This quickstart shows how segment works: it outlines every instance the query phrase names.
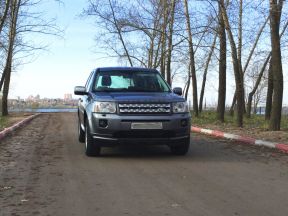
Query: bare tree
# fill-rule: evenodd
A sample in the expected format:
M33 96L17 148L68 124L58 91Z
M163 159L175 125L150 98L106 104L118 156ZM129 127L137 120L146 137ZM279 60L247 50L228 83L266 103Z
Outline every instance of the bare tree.
M198 116L198 102L197 83L196 70L195 63L195 59L193 47L193 40L190 21L189 9L187 0L184 0L185 13L187 30L188 37L189 51L189 59L190 57L189 70L192 71L188 74L191 74L192 79L193 97L193 111L196 117Z
M9 43L7 51L7 57L5 66L4 71L2 76L4 81L3 93L2 102L2 116L4 116L8 115L8 97L10 81L11 74L12 68L12 61L14 48L16 36L17 23L19 11L21 3L21 0L12 0L10 8L10 12L9 16L10 20L9 29L9 39L8 37L9 42L7 43Z
M250 118L251 116L251 109L253 97L255 93L256 93L264 73L267 66L269 62L271 55L269 55L266 59L259 73L255 83L254 82L254 86L252 90L249 94L248 96L247 109L247 117Z
M268 76L267 93L266 99L265 116L265 120L270 120L272 107L273 93L273 79L272 60L271 58L269 65Z
M108 46L112 50L116 53L115 54L121 58L126 58L131 66L133 65L132 57L130 53L130 49L127 44L124 38L123 27L126 21L125 21L126 11L124 7L117 1L113 0L109 0L105 2L98 0L89 0L88 9L83 12L83 15L96 17L96 21L97 25L101 26L106 32L104 33L110 34L113 38L109 41L105 41L106 37L99 33L97 40L98 42L102 42L104 46ZM111 42L116 41L120 43L122 48L121 50L118 50L114 43Z
M217 38L217 34L215 34L208 56L206 60L204 71L203 75L202 84L200 95L199 104L199 111L201 114L203 107L203 102L205 90L206 83L208 70L209 68L210 63L212 58L213 52L214 52ZM225 29L224 30L225 32Z
M273 79L272 60L271 58L269 65L268 80L268 84L266 100L265 118L266 120L270 120L272 108L273 90ZM285 32L288 26L288 22L287 20L285 24L280 35L280 39L281 39ZM270 53L270 57L272 55L271 51Z
M272 62L273 86L273 100L271 116L269 124L269 130L280 130L281 126L281 114L282 110L283 92L283 80L282 61L280 41L279 27L280 27L281 16L283 5L284 0L270 0L270 25L271 39L272 55L272 59L271 64Z
M172 59L173 43L173 38L175 15L176 0L171 0L170 7L169 5L170 10L168 22L168 38L167 51L166 74L166 79L169 85L171 85L172 84L171 79L171 63Z
M168 11L167 2L166 0L161 0L161 5L163 13L162 14L163 18L161 30L161 51L160 64L160 68L162 76L165 77L166 73L166 46L167 36L166 38L167 32L168 15Z
M218 112L217 118L222 122L226 121L225 120L224 118L225 114L226 92L226 67L227 69L226 60L227 45L226 38L225 25L223 17L221 11L221 4L224 5L224 0L220 0L218 4L219 10L219 23L218 32L220 43L220 47L219 54L220 52L219 65L219 78L218 95L218 99L217 114Z
M253 55L258 44L261 36L269 19L269 17L268 15L265 21L259 30L256 37L251 49L249 53L249 55L247 59L243 71L242 68L242 62L240 70L241 68L243 79L243 83L244 81L244 76L246 72ZM230 115L233 115L234 107L236 103L236 92L235 90L234 96L232 102L232 104L230 108ZM242 45L242 34L239 33L238 35L239 39L238 38L239 42L238 43ZM239 21L239 25L238 29L242 31L242 22L243 21ZM241 49L238 48L238 55L241 54L242 56L242 52ZM242 9L240 10L242 11L241 14L239 11L239 17L241 17L241 19L239 20L242 20L242 14L243 12ZM242 4L241 8L244 6ZM244 104L246 103L244 102L243 102ZM241 35L241 40L240 38Z
M237 96L236 95L237 101L237 123L238 127L243 127L243 115L244 111L243 108L244 107L243 103L244 99L244 87L242 74L240 70L240 66L238 57L237 50L233 34L230 25L225 5L220 2L220 7L226 31L227 32L231 48L232 57L233 65L235 80Z
M11 0L1 0L0 3L1 8L0 15L0 34L1 34L4 24L6 20L9 9L10 4Z
M265 116L265 120L270 119L270 116L272 108L272 104L273 88L273 82L272 65L272 61L271 57L272 53L271 51L266 58L266 59L259 74L252 91L250 92L248 96L247 109L247 117L250 118L251 114L251 110L252 100L254 95L257 91L258 87L260 83L266 68L270 60L268 76L268 85L266 103ZM288 26L288 21L287 21L283 28L283 29L280 35L280 40L281 38L285 32Z
M25 41L24 35L29 34L32 38L34 33L39 34L39 33L47 35L55 35L59 33L60 37L60 31L54 23L54 20L47 19L43 18L43 14L40 12L36 12L31 8L38 5L41 2L36 0L10 0L9 8L7 16L7 23L5 27L7 32L7 36L6 40L4 44L4 67L0 82L0 91L3 86L2 109L2 116L8 115L8 98L12 69L16 67L17 62L16 61L17 58L23 60L30 55L36 51L45 48L42 46L37 46L34 44Z

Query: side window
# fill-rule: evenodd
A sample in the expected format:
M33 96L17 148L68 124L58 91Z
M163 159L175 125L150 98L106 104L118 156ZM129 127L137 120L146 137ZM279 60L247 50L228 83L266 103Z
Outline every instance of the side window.
M88 79L85 85L86 90L89 90L91 86L91 82L93 81L92 77L93 77L94 72L93 70L90 74Z

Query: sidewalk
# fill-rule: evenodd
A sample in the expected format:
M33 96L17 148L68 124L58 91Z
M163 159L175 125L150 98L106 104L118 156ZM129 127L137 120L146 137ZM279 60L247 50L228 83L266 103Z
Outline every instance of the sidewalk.
M220 138L224 138L241 142L242 143L259 146L263 146L280 150L281 152L288 153L288 144L271 142L269 141L259 140L249 137L243 136L227 133L221 131L215 130L206 129L192 126L191 128L191 132L194 132L201 133L209 135Z

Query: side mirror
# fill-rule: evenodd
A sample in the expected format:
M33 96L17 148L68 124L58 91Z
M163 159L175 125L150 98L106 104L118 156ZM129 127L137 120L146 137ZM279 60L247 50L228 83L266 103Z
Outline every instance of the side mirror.
M87 95L87 92L85 87L81 86L76 86L74 89L74 94L77 95Z
M177 87L173 88L173 93L178 94L176 95L182 96L182 88L180 87Z

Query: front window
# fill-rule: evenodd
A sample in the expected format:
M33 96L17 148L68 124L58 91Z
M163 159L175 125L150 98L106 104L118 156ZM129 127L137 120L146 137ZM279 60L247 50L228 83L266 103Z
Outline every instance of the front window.
M95 81L93 91L109 91L113 92L117 91L140 92L169 92L170 88L160 75L159 73L155 72L131 71L103 71L98 73Z

